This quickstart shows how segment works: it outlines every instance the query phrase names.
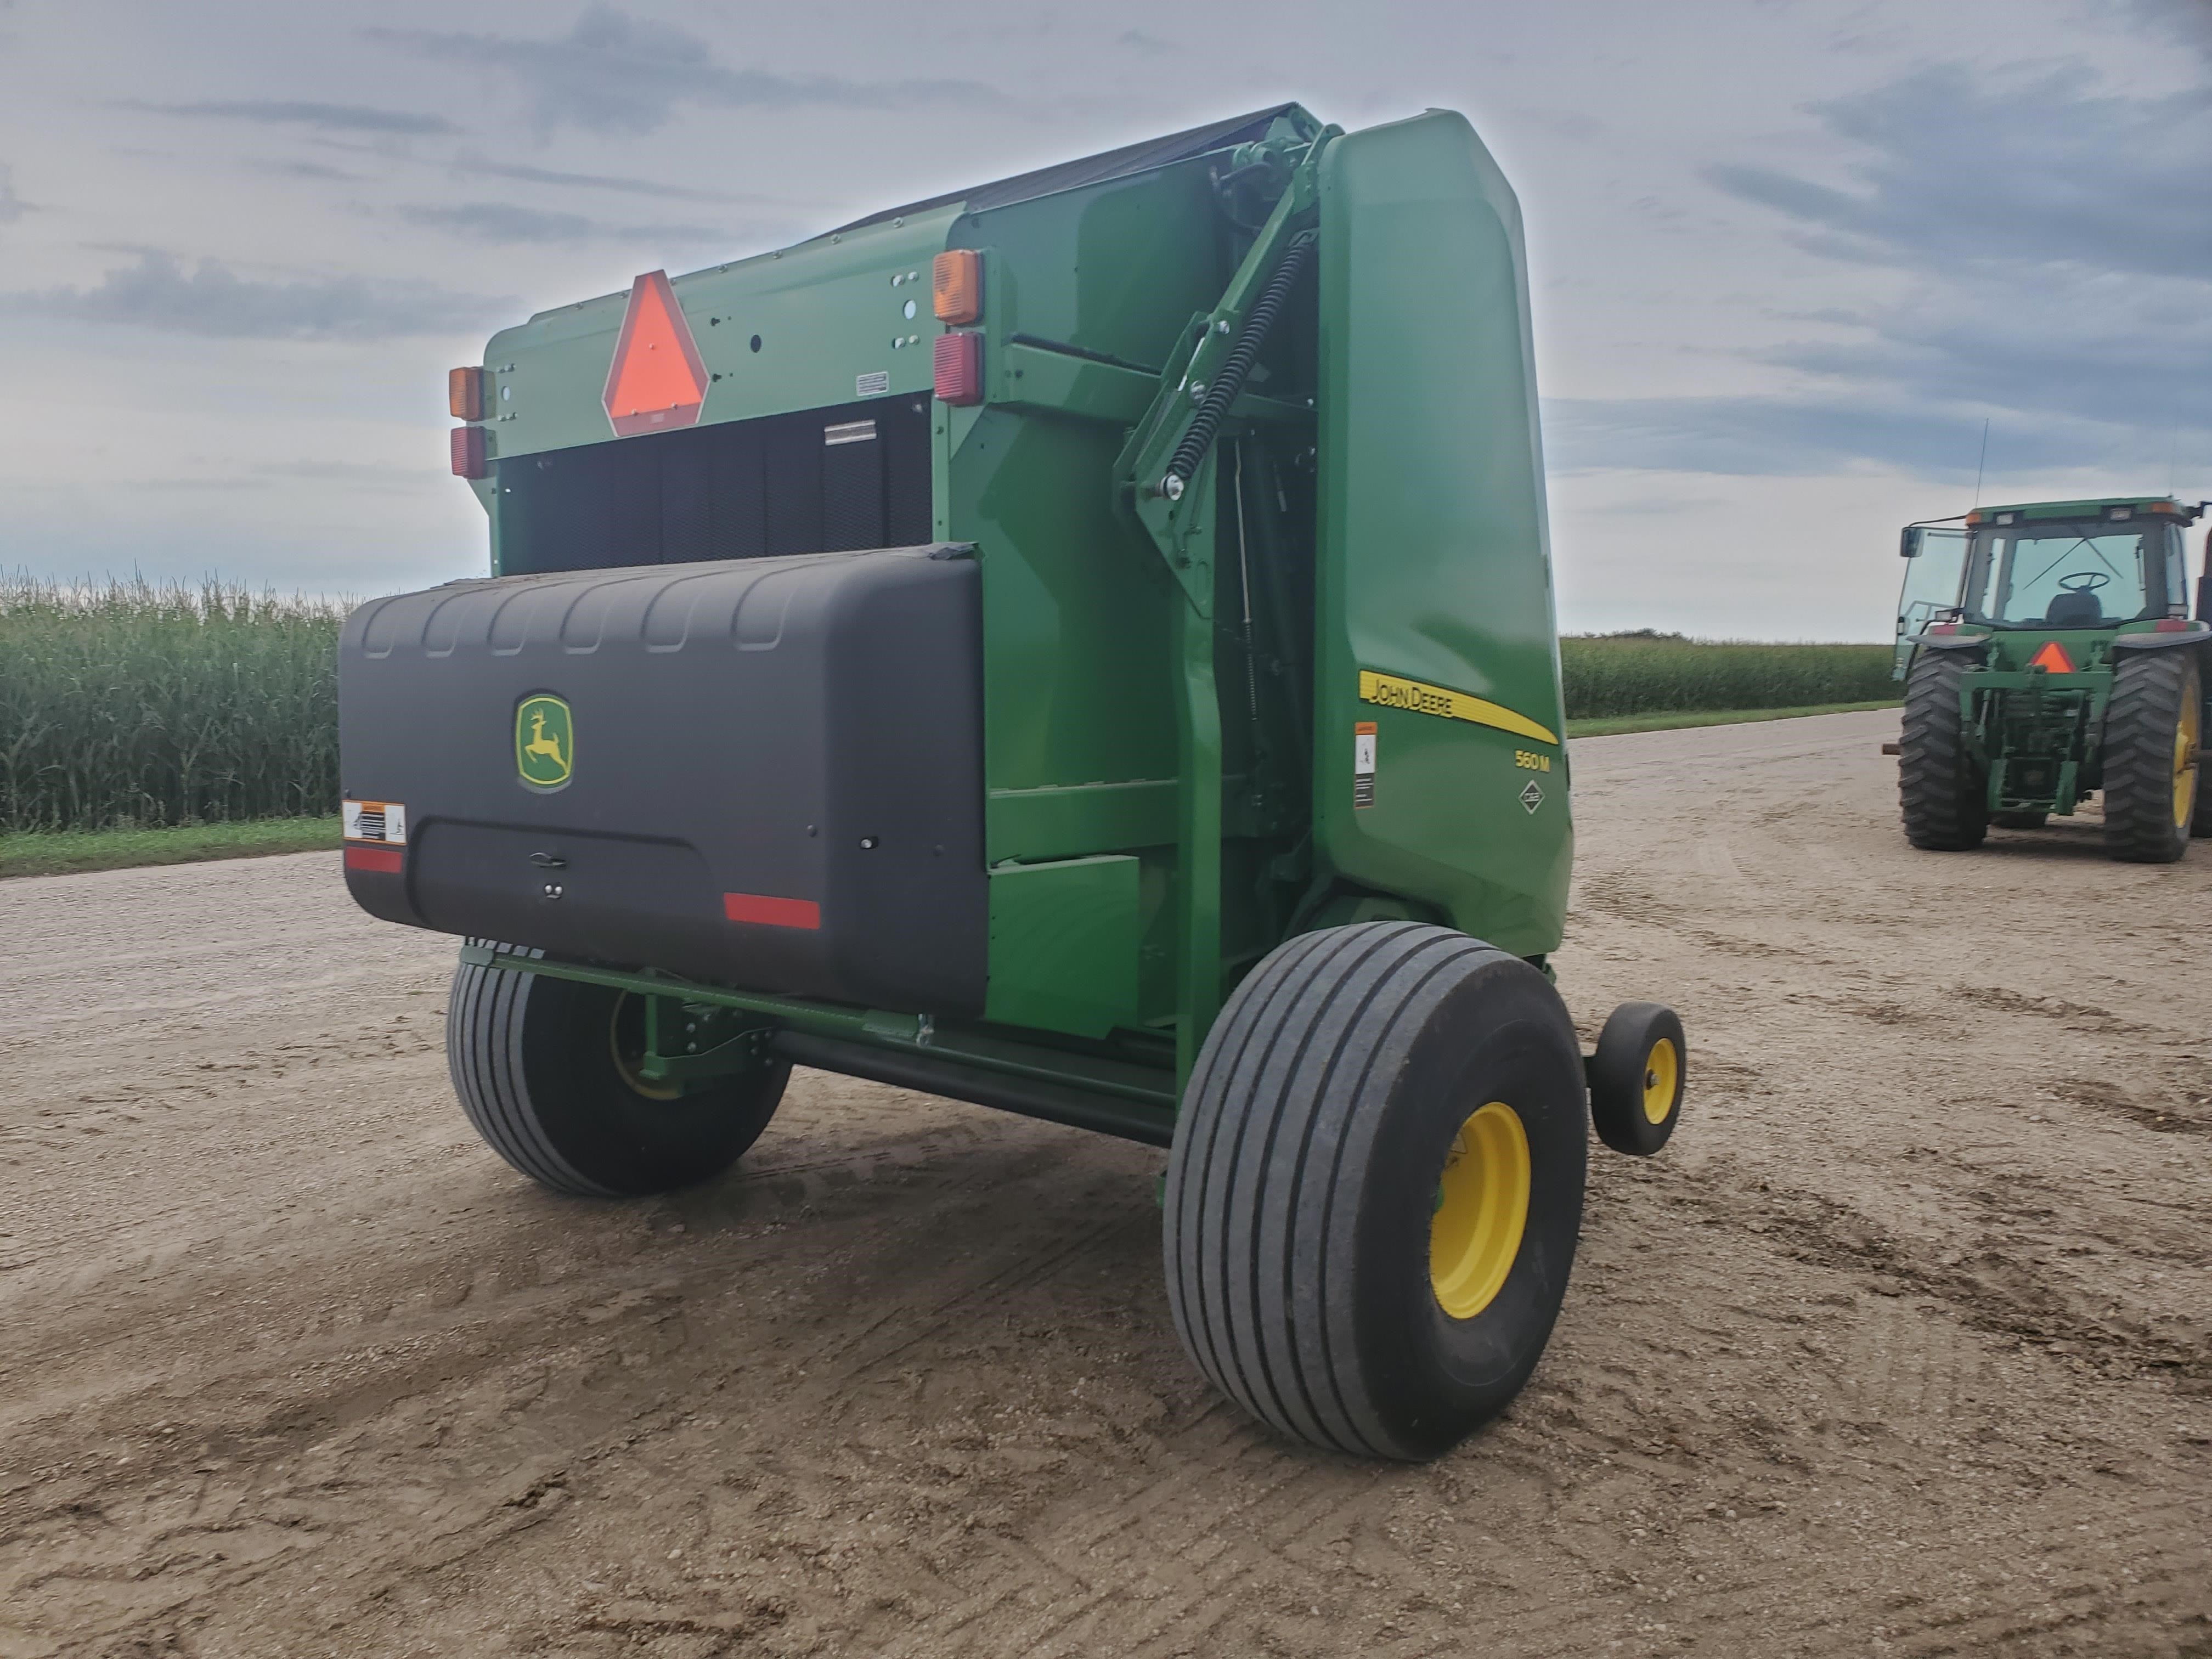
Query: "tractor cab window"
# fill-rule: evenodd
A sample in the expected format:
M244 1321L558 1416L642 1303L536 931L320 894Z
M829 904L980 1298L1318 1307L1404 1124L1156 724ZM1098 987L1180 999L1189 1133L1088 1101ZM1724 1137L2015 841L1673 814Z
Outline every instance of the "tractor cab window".
M2169 576L2161 525L2118 526L2104 521L2068 524L2046 521L1982 529L1977 532L1962 604L1966 620L1999 627L2091 628L2167 614Z
M1935 622L1956 612L1967 549L1966 531L1936 527L1914 527L1908 538L1909 556L1898 607L1894 678L1904 678L1914 648L1909 641Z

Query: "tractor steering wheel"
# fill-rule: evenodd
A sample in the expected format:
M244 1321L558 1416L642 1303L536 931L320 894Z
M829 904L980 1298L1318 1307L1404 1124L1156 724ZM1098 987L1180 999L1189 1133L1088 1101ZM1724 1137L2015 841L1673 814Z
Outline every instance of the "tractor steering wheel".
M2099 571L2075 572L2060 579L2057 585L2060 588L2071 592L2093 592L2108 585L2113 580L2110 574Z

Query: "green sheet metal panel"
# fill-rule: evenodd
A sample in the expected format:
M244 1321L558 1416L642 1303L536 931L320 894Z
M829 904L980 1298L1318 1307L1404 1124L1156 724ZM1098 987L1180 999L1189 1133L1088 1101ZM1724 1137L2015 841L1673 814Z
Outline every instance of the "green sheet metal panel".
M933 382L930 345L940 330L932 315L929 270L958 209L949 206L899 222L888 221L677 277L671 286L712 376L698 420L702 425L845 404L860 396L930 392ZM484 352L490 454L508 458L608 441L615 436L601 398L627 304L627 290L541 313L490 337ZM856 391L860 377L879 374L887 380L873 391Z
M1323 158L1321 185L1319 495L1314 823L1318 853L1349 884L1435 903L1461 928L1524 957L1554 950L1563 930L1572 841L1523 243L1517 201L1464 118L1435 112L1339 138ZM1374 739L1371 805L1356 764L1361 737Z
M998 867L989 876L989 947L986 1018L993 1022L1095 1037L1103 1036L1117 1024L1135 1023L1138 1012L1140 860L1129 855Z

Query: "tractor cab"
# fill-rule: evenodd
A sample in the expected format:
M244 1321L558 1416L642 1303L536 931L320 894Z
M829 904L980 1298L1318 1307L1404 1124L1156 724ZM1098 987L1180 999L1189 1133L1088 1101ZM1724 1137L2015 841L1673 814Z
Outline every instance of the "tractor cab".
M2094 631L2188 616L2190 601L2182 530L2199 512L2165 498L2123 498L1995 507L1970 514L1956 529L1947 524L1913 525L1904 531L1900 551L1909 562L1898 606L1894 678L1904 679L1920 636L1934 623L1951 623L1978 634Z

